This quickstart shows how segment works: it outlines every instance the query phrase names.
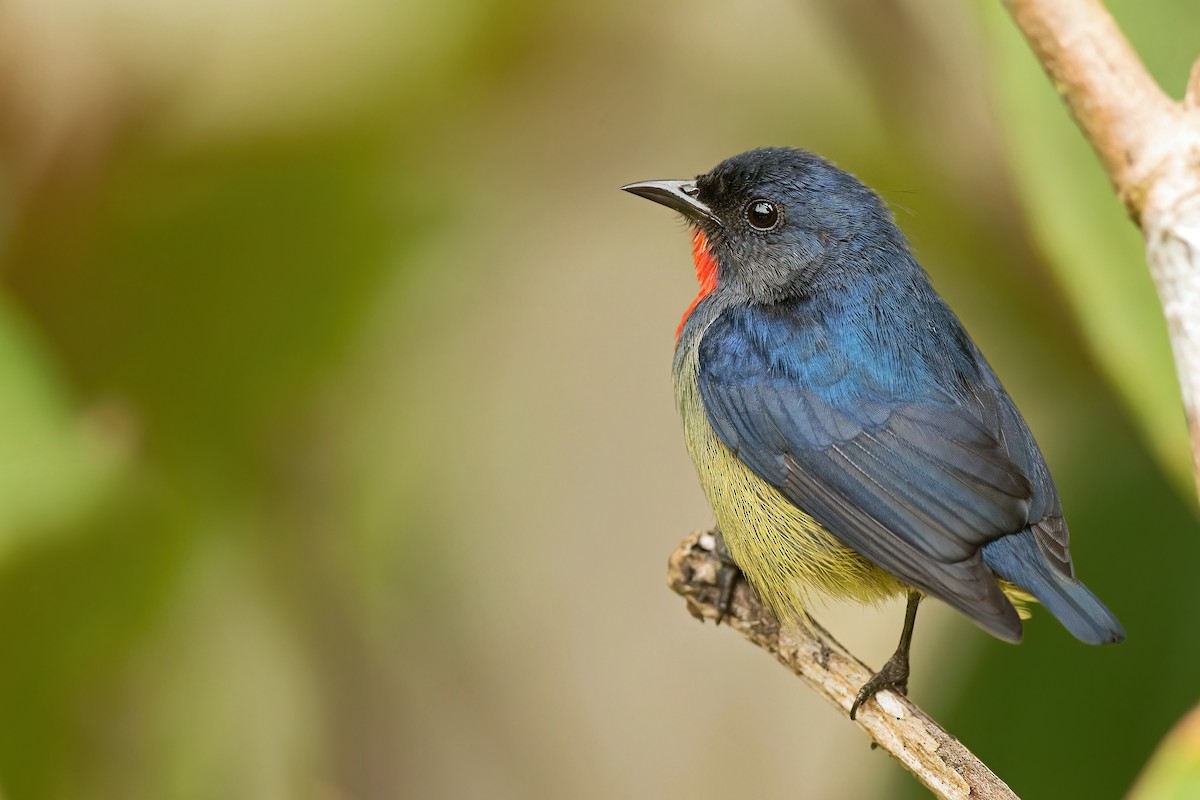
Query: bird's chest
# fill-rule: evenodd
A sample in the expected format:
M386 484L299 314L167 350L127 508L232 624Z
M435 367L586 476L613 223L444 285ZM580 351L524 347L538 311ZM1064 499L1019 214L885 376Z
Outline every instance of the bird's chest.
M835 597L850 597L871 603L902 591L899 583L840 542L835 536L748 467L719 439L707 418L699 387L698 339L677 355L674 379L676 404L682 419L687 449L731 554L763 600L783 619L801 620L809 590Z

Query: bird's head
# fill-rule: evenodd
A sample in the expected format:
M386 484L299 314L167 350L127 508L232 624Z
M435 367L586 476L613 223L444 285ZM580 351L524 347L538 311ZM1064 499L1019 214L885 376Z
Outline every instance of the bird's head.
M810 152L790 148L762 148L737 155L692 180L646 181L621 188L681 212L697 231L697 270L705 252L716 261L712 289L752 302L769 303L818 291L823 284L849 283L886 267L897 250L907 254L907 244L878 196L855 177Z

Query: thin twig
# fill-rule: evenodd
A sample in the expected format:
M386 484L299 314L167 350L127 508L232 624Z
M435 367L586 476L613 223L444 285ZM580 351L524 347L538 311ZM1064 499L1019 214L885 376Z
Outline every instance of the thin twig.
M1009 787L954 738L907 698L885 690L859 708L856 722L881 748L893 756L938 798L961 800L1018 800ZM759 647L765 649L847 716L858 689L870 678L873 672L835 640L814 620L812 630L785 630L742 581L734 594L732 612L725 622ZM717 620L719 588L716 581L720 564L711 535L699 532L686 537L669 561L668 585L687 600L688 611L699 619Z

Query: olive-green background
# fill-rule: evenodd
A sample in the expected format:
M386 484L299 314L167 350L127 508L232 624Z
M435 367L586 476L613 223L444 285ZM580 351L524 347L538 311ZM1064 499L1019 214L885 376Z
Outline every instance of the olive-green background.
M1161 737L1197 699L1200 546L1181 409L1160 314L1133 225L997 0L801 0L616 2L313 0L12 0L0 9L0 797L185 799L923 797L915 782L773 662L729 632L697 624L664 586L665 558L685 532L711 524L673 417L669 372L673 329L695 290L684 227L667 212L616 190L632 180L691 176L753 145L792 144L822 152L881 191L935 282L993 362L1039 438L1063 493L1079 572L1126 624L1128 643L1103 651L1078 644L1044 613L1034 616L1021 647L1004 645L932 602L916 630L913 695L1026 797L1120 797ZM1177 97L1200 46L1200 6L1191 0L1113 0L1111 7L1156 76ZM827 626L874 664L891 652L903 613L898 603L881 609L821 608Z

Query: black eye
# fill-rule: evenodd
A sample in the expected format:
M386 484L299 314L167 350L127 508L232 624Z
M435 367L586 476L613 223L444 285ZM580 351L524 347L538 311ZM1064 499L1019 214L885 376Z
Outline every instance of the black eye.
M780 215L775 203L765 199L757 199L750 202L746 208L746 219L753 228L764 231L772 229L779 223Z

